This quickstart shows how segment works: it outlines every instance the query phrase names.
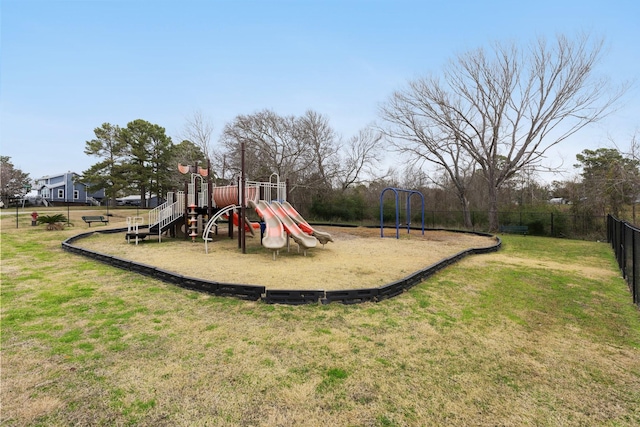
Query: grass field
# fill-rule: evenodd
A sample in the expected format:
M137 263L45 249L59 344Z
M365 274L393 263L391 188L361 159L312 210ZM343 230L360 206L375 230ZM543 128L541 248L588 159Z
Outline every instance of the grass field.
M438 425L633 426L640 425L640 312L634 305L607 243L503 235L503 249L497 253L466 258L398 297L375 304L283 306L214 297L185 290L62 251L59 242L88 228L75 213L74 226L61 231L45 231L44 226L30 227L28 212L15 229L15 216L1 217L1 424L9 426L128 425L157 426L412 426ZM126 215L116 213L114 224Z

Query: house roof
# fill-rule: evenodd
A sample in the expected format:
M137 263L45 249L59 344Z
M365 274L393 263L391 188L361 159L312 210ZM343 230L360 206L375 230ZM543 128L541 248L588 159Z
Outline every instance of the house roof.
M66 187L66 182L57 182L59 183L51 184L43 184L37 187L38 190L41 190L45 188L52 189L62 187ZM75 182L71 189L75 189L77 184L78 185L82 185L86 187L88 185L87 184L80 182Z
M64 172L55 174L51 174L40 177L35 179L35 181L57 177L68 175L70 175L69 174L78 176L80 175L74 172L68 171L66 172Z
M63 182L55 184L44 184L42 185L37 189L41 190L44 188L52 189L54 188L61 187L65 186L65 183Z

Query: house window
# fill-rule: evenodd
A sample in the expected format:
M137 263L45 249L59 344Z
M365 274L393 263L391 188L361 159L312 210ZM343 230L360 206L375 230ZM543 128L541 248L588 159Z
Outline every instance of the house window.
M58 196L57 194L58 199L64 199L64 189L58 189Z
M78 200L79 198L79 192L78 190L74 190L73 194L73 198L74 200Z

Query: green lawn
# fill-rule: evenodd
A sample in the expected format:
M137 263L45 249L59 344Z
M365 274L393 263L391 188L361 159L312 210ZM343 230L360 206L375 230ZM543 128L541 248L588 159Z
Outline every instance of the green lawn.
M375 304L283 306L214 297L185 290L61 251L59 242L86 229L80 224L62 231L45 231L44 226L15 228L15 217L3 217L1 237L2 412L0 424L9 426L128 425L167 426L319 426L532 425L538 426L581 425L634 426L640 425L640 312L633 304L607 244L526 236L503 236L504 248L498 253L468 257L398 297Z

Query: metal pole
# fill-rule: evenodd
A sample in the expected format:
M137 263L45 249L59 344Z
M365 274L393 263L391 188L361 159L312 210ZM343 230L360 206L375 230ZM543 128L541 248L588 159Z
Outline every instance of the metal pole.
M188 225L188 210L187 206L189 205L188 196L188 190L189 186L187 181L185 181L184 186L183 201L184 199L184 209L182 213L183 217L184 227L185 233L185 240L188 240L189 236L188 235L187 229Z
M207 218L210 219L213 213L213 181L211 175L212 175L211 168L211 163L210 159L207 159L207 186L208 190L207 199Z
M242 234L241 229L242 231L241 222L242 221L241 214L241 208L236 214L236 209L234 209L233 212L234 215L238 215L238 248L241 249L242 247ZM242 173L238 176L237 187L237 192L238 202L241 206L242 202L242 197L241 193L242 183ZM230 227L234 226L233 225L232 218L231 215L229 218L230 222Z
M289 201L290 197L289 196L289 189L290 187L289 182L289 178L286 178L285 181L285 201Z
M411 192L407 192L406 201L406 209L405 207L406 212L407 228L407 233L411 233L410 232L411 212L410 203Z
M68 188L69 179L67 176L67 178L65 181L65 198L67 205L67 228L69 225L70 210L69 207L69 196L68 198L69 193Z
M246 255L246 237L245 222L246 218L245 199L245 145L244 140L241 144L241 187L240 191L241 197L240 202L240 208L241 212L240 217L240 227L239 231L241 236L241 241L242 253Z
M399 239L399 217L400 219L399 212L399 207L398 202L399 204L399 197L398 192L395 188L393 189L395 196L395 207L396 213L395 217L396 223L396 238Z
M632 294L634 303L638 302L637 301L637 283L636 279L637 275L637 271L636 248L636 234L637 234L635 230L631 230L631 258L632 262L631 269L631 276L629 283L631 287Z

